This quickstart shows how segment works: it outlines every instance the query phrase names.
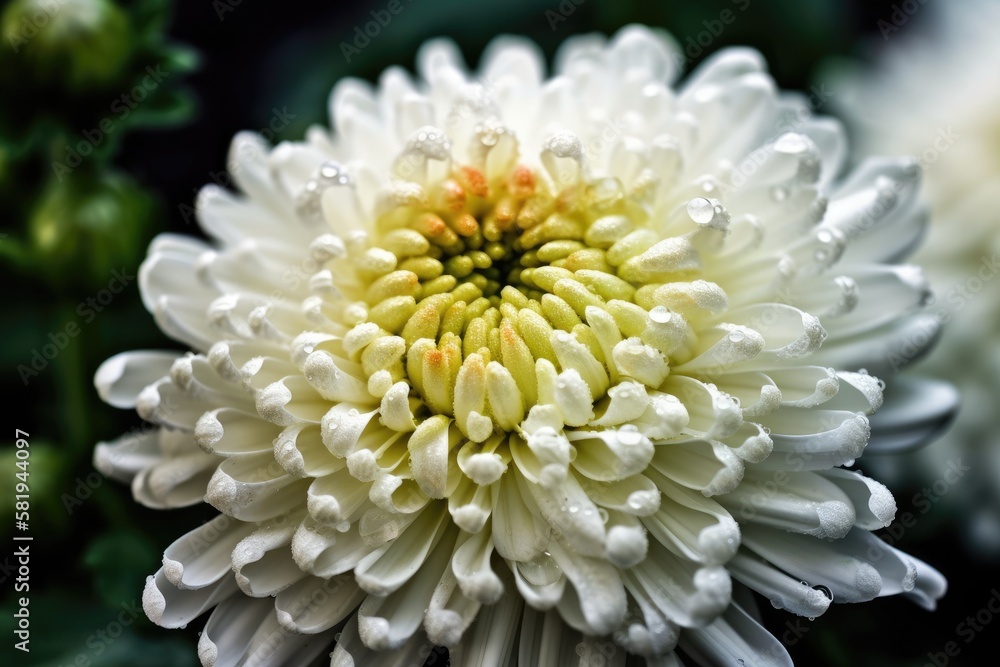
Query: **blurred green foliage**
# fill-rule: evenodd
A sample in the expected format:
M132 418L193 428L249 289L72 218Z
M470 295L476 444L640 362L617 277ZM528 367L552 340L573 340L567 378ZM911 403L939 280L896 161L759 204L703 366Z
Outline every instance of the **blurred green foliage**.
M28 223L28 245L36 263L51 267L42 277L54 285L77 284L93 290L105 287L113 270L134 265L137 252L141 252L156 214L155 200L149 193L121 174L89 172L64 183L49 183L47 189L41 193Z
M23 58L25 69L36 81L60 84L74 91L107 84L119 76L132 51L132 44L129 19L123 10L108 0L70 0L60 3L49 0L16 0L6 7L0 20L0 27L10 42L12 52Z
M176 127L190 118L196 106L182 79L198 64L193 50L168 41L165 31L173 9L166 0L140 0L126 4L108 0L13 0L0 13L0 98L0 279L5 283L5 305L4 338L0 359L9 373L3 393L21 398L6 413L5 428L27 430L31 446L27 480L30 491L31 577L28 590L14 593L11 550L0 552L0 579L3 583L2 654L12 653L13 605L19 595L29 595L32 637L30 656L16 655L17 664L49 664L134 665L141 654L146 665L188 665L196 662L189 637L157 635L139 607L143 578L156 569L159 559L158 526L147 532L124 503L128 493L92 471L90 460L94 441L114 427L114 416L100 417L91 379L95 363L137 335L139 345L158 341L154 328L138 303L134 282L91 326L85 299L106 288L114 272L134 276L151 236L166 225L160 195L115 165L123 138L137 129ZM0 540L11 545L16 460L12 434L7 433L0 451Z

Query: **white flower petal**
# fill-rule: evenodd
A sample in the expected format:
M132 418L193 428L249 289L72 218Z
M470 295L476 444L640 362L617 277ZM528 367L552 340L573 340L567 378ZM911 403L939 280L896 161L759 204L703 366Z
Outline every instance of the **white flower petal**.
M179 590L168 581L163 568L154 575L147 578L142 601L145 613L153 623L166 628L184 627L195 618L238 591L234 579L230 577L224 577L213 584L195 590Z
M231 553L237 544L253 531L254 525L234 520L224 515L220 515L178 539L168 546L163 555L163 572L168 581L179 589L198 589L215 583L230 573Z
M763 667L791 667L793 663L784 646L777 638L773 636L739 606L734 604L730 606L722 617L704 629L698 629L682 634L680 646L697 660L706 664L726 664L743 660L747 664L759 665Z
M118 408L135 408L136 398L143 388L168 374L172 364L180 355L174 352L150 352L129 352L116 355L103 362L95 374L94 383L98 393L104 401Z
M444 519L446 515L442 506L435 517L433 510L425 511L398 537L386 546L374 551L360 560L353 570L360 586L374 595L384 597L396 591L414 576L428 558L437 551L435 547L444 534L448 524Z
M234 596L222 601L212 612L198 641L198 654L202 664L212 667L224 667L235 666L242 657L254 634L268 616L273 613L273 604L269 601L249 602Z
M894 382L887 394L887 401L880 411L871 417L872 431L872 450L882 453L903 451L924 445L935 437L950 424L958 409L959 396L955 388L944 382L924 378L902 377Z
M850 497L837 486L817 474L806 472L772 472L750 468L738 488L720 498L720 503L742 522L773 526L784 530L827 539L842 539L856 522L855 509Z
M245 595L252 597L266 597L277 593L291 585L306 575L296 564L289 548L298 523L289 519L259 527L250 535L242 540L232 551L232 569L235 574L237 583Z
M353 615L340 634L330 660L331 667L408 667L414 656L419 655L423 659L433 651L433 646L422 632L416 632L396 651L379 651L368 648L363 642L358 631L358 617Z
M229 458L222 462L214 473L205 493L205 500L225 514L246 521L264 521L288 511L300 504L302 495L310 483L306 480L299 480L285 473L274 459L273 454L269 453Z
M658 486L664 497L659 510L643 519L643 524L657 541L678 556L694 562L706 565L720 565L725 563L735 554L740 542L740 528L723 506L708 498L665 480L661 480Z
M523 600L510 589L507 594L500 597L496 604L485 606L481 609L474 623L466 632L461 643L451 648L449 657L453 667L477 667L481 665L495 665L499 667L515 667L518 653L516 639L523 607Z
M351 576L347 574L328 579L313 577L305 577L278 593L274 603L278 624L287 631L302 634L317 634L338 625L352 613L366 596L365 592L358 587Z
M505 475L494 489L493 532L497 554L511 562L528 562L543 552L549 543L551 527L541 517L533 497L528 491L528 483L520 475L513 471L511 475Z
M828 609L832 601L822 590L810 586L792 577L751 554L740 552L729 562L728 568L737 580L767 598L775 608L783 609L795 614L812 619L821 615Z
M830 590L835 601L844 602L861 602L873 599L879 595L884 584L883 578L876 566L870 563L864 548L847 548L843 540L830 543L813 537L784 532L778 529L756 525L746 525L743 531L744 545L791 575L805 581L810 585L823 585Z
M160 437L157 430L149 429L125 435L110 443L101 442L96 445L93 460L94 467L105 476L121 482L130 483L140 471L156 465L163 457L159 444Z
M686 628L703 626L719 615L730 605L731 593L731 580L725 568L717 566L702 567L676 556L654 541L650 545L649 556L639 564L622 574L626 587L634 596L645 595L658 610L672 621Z
M428 560L422 569L421 576L411 578L400 588L386 597L368 596L358 610L359 633L365 645L375 650L400 649L407 643L420 625L438 582L447 566L452 552L450 547L431 550ZM454 537L448 539L449 544L454 542Z

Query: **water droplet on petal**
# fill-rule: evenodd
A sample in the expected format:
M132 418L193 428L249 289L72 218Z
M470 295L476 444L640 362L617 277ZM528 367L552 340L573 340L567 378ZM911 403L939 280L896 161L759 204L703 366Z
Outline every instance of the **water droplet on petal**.
M699 224L707 224L713 219L715 212L712 204L708 199L699 197L691 200L687 206L687 211L692 220Z
M784 201L788 196L788 189L782 186L775 186L771 192L772 199L777 202Z
M618 429L617 438L621 444L629 446L639 444L642 440L642 436L635 425L631 424L625 424Z
M321 177L325 179L335 179L340 175L341 169L339 163L332 161L324 163L320 168L319 172Z
M670 310L663 306L657 306L649 311L649 316L652 321L656 323L663 324L670 322L674 314Z

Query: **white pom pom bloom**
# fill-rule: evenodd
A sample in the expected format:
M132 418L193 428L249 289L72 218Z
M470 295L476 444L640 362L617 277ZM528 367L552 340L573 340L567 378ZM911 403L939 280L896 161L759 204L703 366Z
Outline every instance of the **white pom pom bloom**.
M945 590L941 575L872 535L892 520L896 505L883 485L842 467L860 455L871 437L868 417L882 402L877 372L920 320L927 289L918 269L897 265L923 232L916 166L901 160L874 160L837 182L844 155L842 130L830 120L808 120L794 133L780 133L777 120L802 102L779 94L755 51L720 52L674 90L674 46L662 34L631 26L606 44L593 36L567 42L548 81L537 49L523 41L500 39L489 48L478 78L470 77L449 42L430 42L420 54L419 81L394 68L374 88L354 80L341 83L331 96L332 133L313 128L306 141L269 148L255 135L238 135L231 154L240 196L209 186L198 199L199 220L213 243L168 235L155 239L139 277L144 301L165 332L195 349L193 354L131 353L108 360L95 378L102 395L116 407L133 406L161 429L98 446L97 465L116 478L131 479L136 500L156 508L208 502L222 514L171 544L143 596L146 613L162 627L180 627L214 607L198 646L204 665L302 664L332 649L332 665L382 665L417 660L435 644L450 647L452 665L570 665L599 653L621 666L629 653L655 664L679 664L675 647L700 664L789 664L783 645L760 626L747 588L796 615L819 617L832 601L859 602L903 592L929 607Z

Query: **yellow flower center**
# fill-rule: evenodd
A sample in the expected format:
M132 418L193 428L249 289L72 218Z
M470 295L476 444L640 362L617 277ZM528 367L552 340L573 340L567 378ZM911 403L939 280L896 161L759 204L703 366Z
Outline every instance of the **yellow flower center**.
M651 224L641 181L627 193L618 180L608 178L556 188L530 167L518 166L492 182L477 168L461 167L428 188L415 188L378 217L371 236L360 234L347 240L348 259L365 306L363 320L344 336L344 349L361 363L369 392L382 401L380 416L385 426L407 432L434 414L454 418L464 436L481 443L494 433L518 431L526 418L541 426L614 426L639 418L651 402L647 390L657 390L670 373L671 354L683 354L692 334L684 315L693 311L717 311L725 306L725 294L716 285L693 279L698 269L697 245L706 229L722 232L729 217L708 199L693 199L681 216Z

